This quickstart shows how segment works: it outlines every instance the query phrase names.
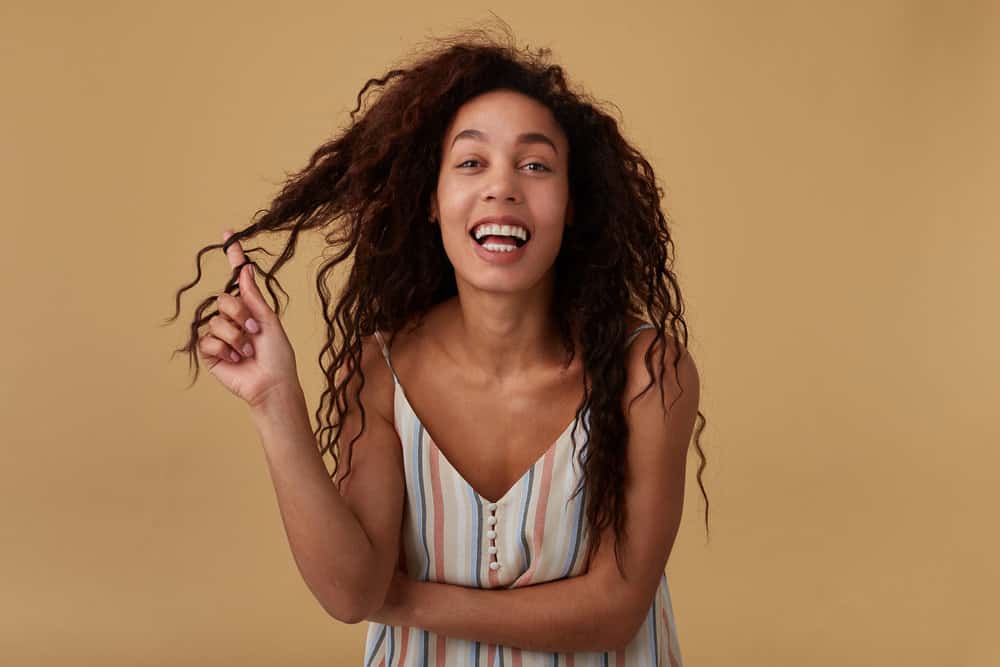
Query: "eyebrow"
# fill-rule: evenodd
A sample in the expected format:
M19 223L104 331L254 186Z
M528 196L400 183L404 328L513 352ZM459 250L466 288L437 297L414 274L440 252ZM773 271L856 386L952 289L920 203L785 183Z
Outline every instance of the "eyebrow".
M558 155L558 150L554 142L546 135L540 132L528 132L518 135L515 142L517 144L548 144ZM454 138L452 142L452 148L456 141L462 138L469 138L483 141L487 141L487 136L484 132L474 129L465 129L458 133Z

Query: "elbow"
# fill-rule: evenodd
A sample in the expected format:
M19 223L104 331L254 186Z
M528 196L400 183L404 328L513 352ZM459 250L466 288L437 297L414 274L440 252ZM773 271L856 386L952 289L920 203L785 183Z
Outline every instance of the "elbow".
M338 603L321 603L325 611L332 617L344 624L353 625L364 621L371 616L372 610L357 602L338 601Z
M352 625L359 623L365 619L366 613L360 605L353 601L345 599L345 595L327 596L323 599L319 600L323 608L327 614L342 623Z
M348 590L341 588L328 591L321 603L328 614L342 623L353 625L369 619L382 608L388 591L388 586L380 586L377 590L372 585Z
M350 625L354 625L362 622L367 619L367 615L359 614L353 614L339 619L342 623Z
M352 625L362 622L369 618L380 608L381 604L374 604L376 596L370 592L350 591L335 588L320 596L319 601L328 615L345 624Z
M354 613L342 614L336 614L329 612L331 616L343 624L354 625L363 621L365 617L359 614Z

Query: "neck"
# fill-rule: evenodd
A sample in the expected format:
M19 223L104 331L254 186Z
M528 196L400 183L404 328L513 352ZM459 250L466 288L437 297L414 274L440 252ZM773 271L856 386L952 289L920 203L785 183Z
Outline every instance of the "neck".
M508 385L521 382L527 377L537 375L539 371L550 368L561 356L561 345L552 312L552 281L541 281L536 289L517 293L502 293L460 288L459 295L448 304L450 334L447 339L453 342L447 353L462 367L469 369L469 379L486 384Z

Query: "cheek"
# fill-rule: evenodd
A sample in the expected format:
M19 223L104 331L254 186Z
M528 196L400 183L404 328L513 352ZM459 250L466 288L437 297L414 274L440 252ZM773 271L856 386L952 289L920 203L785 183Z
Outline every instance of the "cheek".
M467 202L476 200L477 194L477 188L474 187L471 182L464 183L458 179L447 183L439 189L438 194L439 201L444 202L453 207L465 205Z

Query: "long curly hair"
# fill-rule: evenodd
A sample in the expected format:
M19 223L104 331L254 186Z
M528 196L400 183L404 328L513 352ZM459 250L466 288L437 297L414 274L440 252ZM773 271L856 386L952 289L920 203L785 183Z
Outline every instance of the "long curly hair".
M265 234L289 234L284 250L268 269L254 261L263 248L245 249L276 305L275 275L294 254L299 235L306 230L323 230L327 245L340 249L323 263L316 279L329 336L318 358L327 383L316 411L316 435L322 456L329 452L335 462L331 478L337 475L347 388L355 372L360 374L355 402L360 403L362 338L379 331L393 334L421 319L435 305L458 294L454 270L446 254L438 226L425 223L431 196L436 187L444 133L459 107L476 96L497 89L515 90L545 104L563 129L570 144L569 182L575 220L566 229L555 264L554 314L569 360L576 353L572 332L579 332L585 392L577 416L588 410L586 458L577 452L586 488L586 516L591 536L588 559L597 551L603 528L614 525L616 562L624 577L620 550L626 518L624 494L628 429L621 402L627 379L625 356L627 313L652 323L657 334L644 356L651 379L653 350L660 349L657 362L664 371L666 326L686 349L688 337L680 288L671 268L673 245L654 172L648 161L623 138L617 122L589 94L568 83L564 68L550 62L550 49L518 48L508 28L499 38L478 27L434 40L411 61L363 84L347 128L315 150L303 170L290 174L269 207L254 214L254 221L222 244L208 245L197 253L197 278L176 293L174 320L180 312L180 295L201 280L201 255ZM220 311L203 314L216 300L212 295L197 307L187 344L173 353L188 352L198 377L197 344L201 327ZM353 258L343 289L332 308L327 282L336 265ZM701 477L706 461L699 440L707 420L699 410L694 439L699 456L698 482L705 500L705 527L708 532L708 499ZM226 291L236 290L238 269L234 269ZM361 430L349 443L357 441L366 424L362 405ZM674 370L682 352L675 346ZM336 346L334 324L342 344Z

